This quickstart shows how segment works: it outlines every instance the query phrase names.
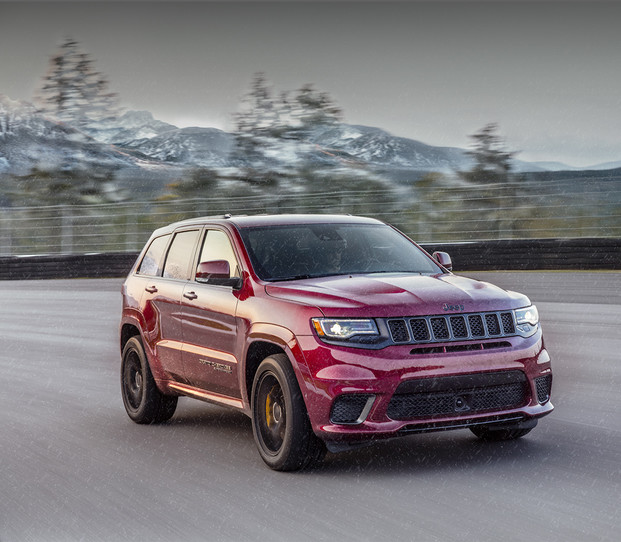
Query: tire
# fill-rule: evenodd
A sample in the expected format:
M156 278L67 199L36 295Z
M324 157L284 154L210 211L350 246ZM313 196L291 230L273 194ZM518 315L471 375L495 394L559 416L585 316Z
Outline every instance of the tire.
M287 356L283 354L276 354L268 357L260 364L253 381L251 401L252 423L254 438L261 457L270 468L279 471L291 471L303 469L320 463L326 452L325 444L312 431L304 401L294 373Z
M161 394L154 381L141 341L138 337L131 337L123 349L121 371L121 387L123 402L128 415L135 423L142 424L162 423L170 419L176 410L178 397Z
M495 429L489 426L476 426L470 427L470 429L474 435L483 440L488 441L501 441L518 439L529 433L535 426L524 428L516 424L514 428L506 425L499 429Z

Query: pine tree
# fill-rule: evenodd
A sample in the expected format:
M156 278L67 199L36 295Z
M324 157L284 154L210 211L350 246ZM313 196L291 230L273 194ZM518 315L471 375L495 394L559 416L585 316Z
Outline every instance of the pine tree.
M238 157L245 161L260 162L263 154L262 150L265 145L265 138L271 136L271 132L278 122L278 110L272 95L272 91L263 72L255 73L251 86L251 90L243 97L241 111L235 115L235 132Z
M327 93L318 91L309 83L300 88L291 99L291 92L281 92L277 99L264 73L256 73L252 82L251 89L243 99L241 111L235 115L236 155L240 162L250 164L256 169L266 169L274 160L267 157L269 149L280 140L292 140L290 144L295 145L297 139L297 153L302 154L308 151L308 136L314 127L332 124L340 121L341 111L334 103Z
M512 169L512 161L517 152L510 152L505 150L503 139L497 134L498 126L496 123L488 123L481 130L470 136L473 141L472 150L465 153L474 159L474 167L468 172L461 172L463 177L467 180L482 182L496 182L504 183L510 180Z
M487 123L481 130L470 136L473 141L472 150L466 153L474 159L474 166L468 171L459 171L458 175L467 183L468 190L467 199L474 208L473 215L481 217L481 224L474 225L474 229L481 231L488 230L488 238L495 234L499 238L512 237L518 226L519 220L523 218L519 205L515 205L518 185L522 179L520 175L514 173L512 161L517 152L506 150L503 139L498 135L498 125L494 123Z
M291 115L296 126L303 132L319 125L333 124L340 121L342 113L341 109L337 107L327 93L318 91L314 89L312 84L304 84L297 92Z
M44 77L35 101L42 113L69 124L74 127L88 132L98 127L102 123L118 116L118 98L116 94L109 91L107 79L94 69L94 61L79 49L79 43L71 38L66 38L57 54L51 57L49 70Z

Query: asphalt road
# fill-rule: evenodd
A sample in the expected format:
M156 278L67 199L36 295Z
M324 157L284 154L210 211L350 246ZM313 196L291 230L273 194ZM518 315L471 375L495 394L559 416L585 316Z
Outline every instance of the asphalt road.
M237 413L184 398L170 424L144 427L133 424L125 414L120 397L117 328L120 306L120 280L0 282L0 542L53 541L340 540L479 541L618 541L621 526L621 273L478 273L503 286L527 293L539 306L555 375L553 397L556 408L527 438L510 443L483 443L466 430L407 437L356 451L328 455L323 466L313 471L290 474L273 472L263 465L255 448L249 419Z

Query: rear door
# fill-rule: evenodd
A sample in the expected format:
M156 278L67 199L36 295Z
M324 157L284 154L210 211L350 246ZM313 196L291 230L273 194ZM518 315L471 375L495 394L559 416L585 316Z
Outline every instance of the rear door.
M184 287L188 283L191 272L191 267L200 233L200 229L190 229L175 232L158 277L151 277L146 280L142 300L142 310L145 320L145 337L152 346L163 370L173 379L182 381L183 375L183 361L181 352L183 341L180 311L180 302Z

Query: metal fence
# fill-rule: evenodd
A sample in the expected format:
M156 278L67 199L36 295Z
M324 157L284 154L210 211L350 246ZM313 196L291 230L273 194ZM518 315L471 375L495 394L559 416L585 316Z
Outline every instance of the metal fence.
M331 190L280 190L276 187L258 189L244 195L233 195L224 188L212 197L91 205L1 208L0 213L0 256L47 254L77 254L139 251L154 228L182 219L208 215L278 213L347 213L375 217L393 224L419 242L428 243L504 239L621 237L621 182L596 180L590 183L583 180L573 186L566 181L551 181L545 184L524 182L518 185L452 186L398 186Z

